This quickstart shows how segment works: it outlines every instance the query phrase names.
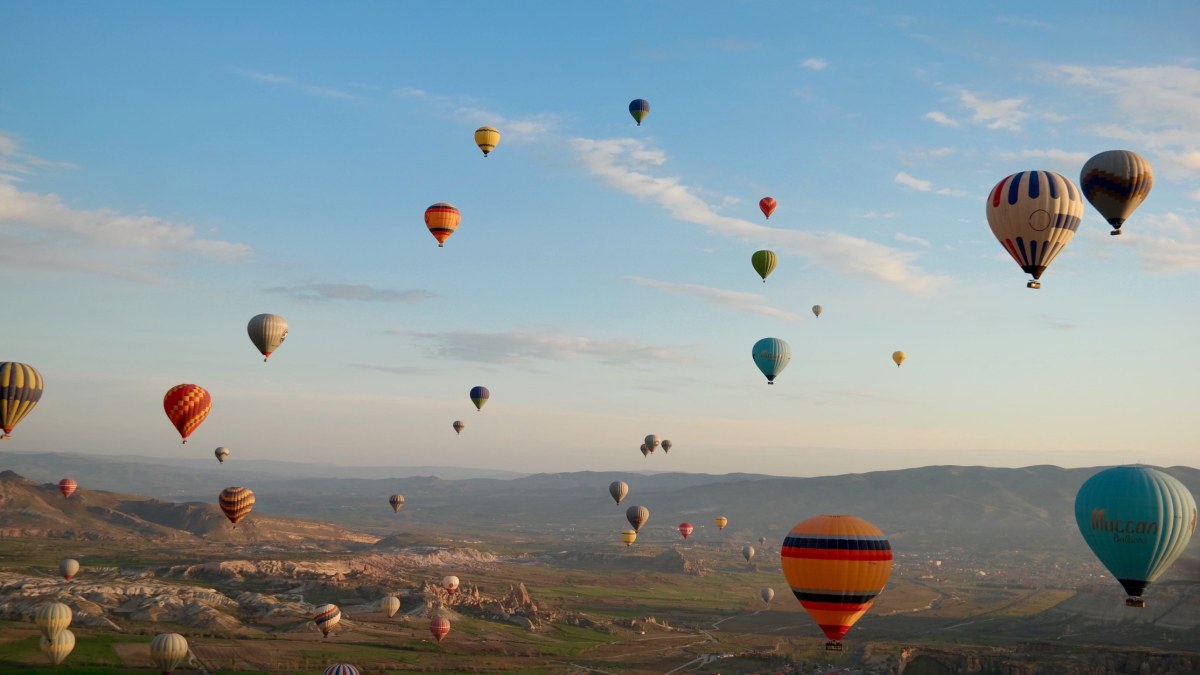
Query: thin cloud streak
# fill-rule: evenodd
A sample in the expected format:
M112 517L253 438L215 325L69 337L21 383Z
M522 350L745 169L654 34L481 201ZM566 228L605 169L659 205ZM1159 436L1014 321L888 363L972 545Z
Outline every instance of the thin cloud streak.
M1171 212L1161 216L1149 215L1138 218L1137 236L1131 236L1129 243L1135 249L1140 263L1147 271L1174 273L1200 272L1200 225L1189 221L1179 214Z
M443 116L449 116L471 124L497 126L501 132L503 140L507 142L529 142L539 140L554 131L559 124L559 116L551 114L541 114L518 118L508 118L479 106L477 100L467 97L435 94L416 87L404 86L393 90L393 96L404 99L414 99L422 101L425 108Z
M797 321L804 318L799 314L771 307L765 304L766 298L758 294L721 289L697 284L681 284L649 279L637 276L624 277L640 286L652 288L668 293L696 298L715 305L741 312L756 314L792 321Z
M923 118L944 126L952 127L956 128L961 126L959 122L951 118L944 113L943 112L934 110L927 113L923 116Z
M266 293L285 295L304 301L319 301L342 300L365 302L397 303L414 304L438 297L435 293L420 289L411 289L401 291L358 284L332 283L317 283L294 286L278 286L265 289Z
M336 88L310 84L299 81L291 77L278 74L242 68L234 68L233 72L247 79L274 85L287 87L313 96L330 99L351 100L359 100L358 96Z
M495 332L451 331L437 333L390 330L384 334L411 337L424 345L432 355L456 360L493 364L519 364L537 361L569 362L587 358L606 365L623 366L672 363L677 364L688 363L692 360L678 347L657 346L640 343L628 338L596 339L550 332L516 331Z
M959 102L972 112L972 122L993 129L1004 129L1012 131L1019 131L1022 123L1029 115L1019 109L1025 103L1025 99L1016 98L993 100L984 99L964 89L960 93Z

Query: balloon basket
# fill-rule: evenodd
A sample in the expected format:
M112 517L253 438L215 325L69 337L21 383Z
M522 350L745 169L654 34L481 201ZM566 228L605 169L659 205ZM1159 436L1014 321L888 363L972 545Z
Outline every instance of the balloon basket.
M1144 599L1137 597L1130 597L1126 599L1125 603L1127 607L1144 608L1146 607Z
M1028 281L1027 284L1027 288L1034 289L1040 289L1041 285L1039 281Z
M1122 231L1119 229L1115 229L1109 232L1110 236L1117 236L1122 234Z
M844 645L839 641L827 641L824 648L828 651L844 651Z

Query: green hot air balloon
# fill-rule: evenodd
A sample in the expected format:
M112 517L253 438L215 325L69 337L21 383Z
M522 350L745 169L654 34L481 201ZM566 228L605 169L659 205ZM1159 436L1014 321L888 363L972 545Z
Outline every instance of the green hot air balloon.
M773 384L774 380L790 362L790 346L783 340L776 338L764 338L756 343L753 348L752 354L754 362L768 380L768 384Z
M752 254L751 262L753 267L765 283L766 278L772 273L777 264L778 257L775 252L768 250L760 250Z
M1075 506L1077 524L1086 543L1128 593L1126 604L1133 607L1144 607L1145 603L1141 596L1148 585L1159 577L1185 550L1197 524L1197 505L1192 495L1183 484L1169 475L1153 468L1128 466L1119 466L1101 471L1086 481L1078 491Z

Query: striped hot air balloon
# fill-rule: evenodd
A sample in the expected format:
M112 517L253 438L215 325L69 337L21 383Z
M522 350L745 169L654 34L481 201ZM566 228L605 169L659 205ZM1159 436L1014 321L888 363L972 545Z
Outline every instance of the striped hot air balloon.
M405 497L400 494L394 494L389 497L389 503L395 512L399 511L405 503Z
M680 533L684 540L687 540L694 530L693 524L687 522L683 522L679 524L678 529Z
M625 497L626 497L629 491L629 485L622 481L613 481L609 487L610 494L618 506Z
M631 529L626 529L621 532L621 537L624 544L628 547L632 545L636 540L638 535L636 531Z
M48 641L53 642L61 632L70 625L73 615L72 609L66 604L59 602L49 602L37 606L34 617L37 626L43 637Z
M348 664L332 664L324 670L323 675L359 675L359 671L355 666Z
M777 265L778 257L774 251L768 250L759 250L752 254L752 266L762 279L764 284L766 279L773 271Z
M642 121L647 117L650 111L650 106L649 102L643 99L635 99L629 103L629 111L631 115L637 123L637 126L640 126Z
M77 560L70 558L65 558L60 561L59 570L64 579L69 581L75 577L80 569L80 565Z
M789 363L791 357L790 346L783 340L776 338L764 338L756 342L752 350L752 356L756 365L768 380L768 384L773 384L775 379Z
M999 182L990 193L986 205L987 220L993 234L1018 265L1034 278L1026 284L1030 288L1040 288L1040 278L1048 266L1074 236L1082 218L1083 206L1079 190L1073 182L1059 174L1047 171L1027 171L1010 175Z
M461 431L465 428L465 422L459 420L455 420L452 425L453 429L456 431L456 435L461 435Z
M480 411L490 398L490 392L488 388L483 386L475 386L470 390L469 395L471 400L477 408L477 411Z
M879 529L863 519L848 515L821 515L799 523L792 528L782 545L781 556L784 574L793 592L803 607L829 638L825 648L832 650L842 650L841 639L870 607L874 599L885 588L892 566L892 552L889 542Z
M336 605L330 604L326 604L316 608L313 618L314 622L323 634L326 638L333 628L340 622L341 616L340 610Z
M456 231L461 219L461 215L458 209L451 204L442 202L434 204L427 208L424 215L425 223L430 232L438 242L438 247L443 247L446 240Z
M204 388L194 384L180 384L170 388L164 397L164 411L181 436L182 443L186 443L189 437L208 415L212 406L212 399L210 395Z
M658 436L652 434L645 437L644 441L646 446L653 452L659 447L660 441Z
M45 654L52 665L57 666L61 664L74 649L76 642L73 632L68 629L63 629L58 634L56 638L52 641L42 636L39 641L39 650Z
M168 675L183 662L189 656L189 647L187 641L182 635L175 633L165 633L154 636L150 646L151 657L157 667L164 675Z
M234 526L241 522L251 511L255 502L255 494L249 489L244 487L236 486L227 488L219 494L219 507Z
M477 129L474 134L474 139L477 145L486 158L492 150L494 150L500 139L500 133L496 128L489 126L482 126Z
M437 617L431 620L429 629L431 633L439 644L449 634L451 627L450 621L444 617Z
M64 499L69 499L78 489L78 485L77 481L71 478L64 478L59 481L58 488Z
M769 219L777 206L777 201L772 197L768 196L762 198L759 203L760 210L762 211L766 219Z
M250 338L255 346L263 354L265 363L274 351L285 341L288 333L288 324L284 318L278 315L265 313L257 315L250 319L247 329Z
M1153 186L1153 171L1148 161L1138 153L1125 150L1113 150L1099 153L1088 160L1081 170L1080 185L1083 194L1112 227L1111 235L1121 235L1121 227L1148 195Z
M388 595L381 600L381 610L385 613L388 618L392 618L397 613L401 607L401 602L395 595Z
M728 518L724 516L719 516L714 519L714 523L718 528L719 530L723 530L727 526Z
M24 363L10 362L0 362L0 426L3 430L0 440L9 439L11 433L17 424L32 411L42 396L44 385L42 375L33 367Z
M645 506L635 505L629 507L626 512L627 520L633 528L635 532L640 532L641 527L647 522L651 512Z

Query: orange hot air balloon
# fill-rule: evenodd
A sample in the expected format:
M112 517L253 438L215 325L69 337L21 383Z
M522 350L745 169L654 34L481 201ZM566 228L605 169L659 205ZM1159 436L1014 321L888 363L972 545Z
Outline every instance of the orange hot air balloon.
M783 572L794 594L810 616L820 627L828 638L825 649L841 651L841 639L870 607L874 599L885 587L891 572L893 558L890 544L880 529L859 517L847 515L823 515L800 522L793 527L784 541L781 552Z
M235 526L243 520L251 511L255 502L254 493L249 489L241 486L227 488L219 494L219 506L226 516Z
M443 247L445 242L455 231L459 225L461 218L459 210L451 204L442 202L434 204L427 208L424 215L425 223L430 232L438 242L438 247Z
M429 629L431 633L439 643L449 634L451 627L450 621L443 617L436 617L431 621Z
M63 494L64 499L68 499L78 490L78 484L76 480L69 478L63 478L58 484L59 491Z
M723 516L719 516L714 519L714 523L718 528L719 530L723 530L726 526L728 522L728 518Z
M679 531L685 541L695 529L692 524L685 522L679 524Z
M768 196L761 199L759 203L760 210L768 220L777 206L777 201L773 198Z
M210 395L204 388L194 384L180 384L170 388L164 397L164 409L170 421L181 435L182 443L186 443L188 438L205 419L211 410L212 404L212 399Z

